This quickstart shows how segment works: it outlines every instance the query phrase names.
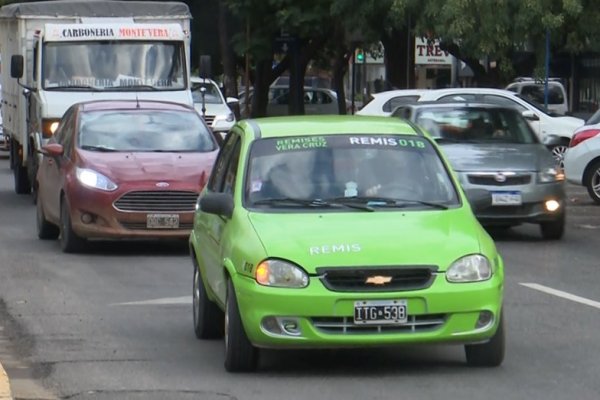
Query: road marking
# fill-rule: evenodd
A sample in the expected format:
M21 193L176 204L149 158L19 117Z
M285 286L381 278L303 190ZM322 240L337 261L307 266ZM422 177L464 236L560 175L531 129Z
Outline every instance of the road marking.
M156 299L130 302L116 303L110 304L113 306L138 305L173 305L184 304L188 305L192 304L192 296L183 296L181 297L162 298Z
M582 297L548 287L539 284L533 283L520 283L520 285L536 290L559 297L596 308L600 310L600 302L599 302Z

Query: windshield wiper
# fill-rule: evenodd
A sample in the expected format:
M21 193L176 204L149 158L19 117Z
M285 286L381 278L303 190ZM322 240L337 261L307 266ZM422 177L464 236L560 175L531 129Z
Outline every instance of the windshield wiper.
M306 199L298 198L284 197L282 198L269 198L258 200L253 203L256 205L270 205L279 203L282 204L291 204L304 206L317 208L338 207L345 207L363 210L366 211L374 211L374 209L368 205L358 204L349 204L333 202L328 200L318 199Z
M80 148L86 150L96 151L105 152L114 152L119 151L116 149L103 146L83 145L81 145Z
M343 204L356 202L365 204L368 206L391 207L402 208L407 206L407 203L412 203L445 210L449 208L448 206L443 204L419 200L373 196L353 196L351 197L340 197L331 199L327 199L327 201L331 201Z
M141 89L145 89L151 91L160 91L161 89L155 86L149 85L139 84L135 84L137 85L123 85L107 87L104 89L108 91L113 90L117 91L123 89L134 89L138 90Z
M89 85L66 85L64 86L52 86L46 87L46 90L65 90L69 89L78 90L89 90L97 92L101 91L102 89L98 87Z

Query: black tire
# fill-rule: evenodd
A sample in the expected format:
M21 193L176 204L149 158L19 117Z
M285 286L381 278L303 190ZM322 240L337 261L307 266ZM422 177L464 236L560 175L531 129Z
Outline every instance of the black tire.
M22 166L18 160L13 169L14 179L14 185L16 194L29 194L31 191L31 185L29 180L27 168Z
M46 240L54 240L58 238L60 234L60 230L59 227L47 221L42 208L41 202L38 202L36 206L36 218L37 234L39 239Z
M480 344L465 345L465 352L467 363L472 366L487 367L497 367L503 363L505 352L505 334L504 319L501 315L499 325L496 332L488 342Z
M224 334L224 313L217 305L208 298L199 269L194 259L193 294L193 312L194 328L195 334L198 339L211 339L222 338Z
M557 240L561 239L564 234L565 228L565 218L564 213L561 217L554 221L542 222L540 224L540 231L543 239L548 240Z
M246 372L255 371L257 367L259 354L258 349L251 344L245 332L240 315L234 288L230 279L227 288L227 295L225 317L225 369L229 372Z
M73 230L70 215L70 208L64 196L61 200L61 208L60 217L61 221L60 228L60 244L61 248L64 253L76 253L80 252L85 248L86 240L77 235Z
M595 203L600 204L600 161L598 161L593 164L587 169L586 174L584 178L584 184L587 189L588 193L591 198Z
M27 166L27 171L28 177L30 184L30 192L32 195L32 204L36 204L38 195L37 190L37 184L36 179L37 181L38 160L36 154L33 153L28 155ZM33 148L33 143L30 143L31 148Z

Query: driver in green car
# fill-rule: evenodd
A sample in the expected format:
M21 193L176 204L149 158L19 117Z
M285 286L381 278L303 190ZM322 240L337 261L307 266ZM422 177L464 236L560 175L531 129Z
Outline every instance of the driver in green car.
M438 343L463 344L468 364L497 367L504 359L503 286L503 262L493 241L474 216L473 209L490 205L492 196L485 190L463 191L436 144L419 129L400 120L381 117L339 116L270 118L238 121L226 138L209 180L200 196L189 242L193 266L193 310L195 334L201 339L225 336L225 368L232 372L254 370L258 365L261 348L326 348Z

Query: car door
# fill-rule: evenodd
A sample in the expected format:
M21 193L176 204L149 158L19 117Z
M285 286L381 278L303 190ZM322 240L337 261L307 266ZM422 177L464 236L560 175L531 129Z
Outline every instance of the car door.
M48 220L56 223L60 220L60 197L66 173L71 163L73 138L75 129L74 124L75 119L74 114L74 109L70 109L65 115L58 127L54 135L49 141L49 143L57 143L63 145L63 156L57 157L43 156L42 167L38 174L38 183L39 187L38 198L42 203L45 215Z
M205 213L200 213L197 223L198 242L203 244L200 250L200 256L198 260L210 289L214 293L224 302L226 291L226 285L223 267L223 260L225 256L222 244L225 231L227 229L229 220L223 216ZM207 187L207 191L214 192L229 193L233 195L234 185L240 153L241 145L240 136L233 130L226 138L222 149L217 159Z

